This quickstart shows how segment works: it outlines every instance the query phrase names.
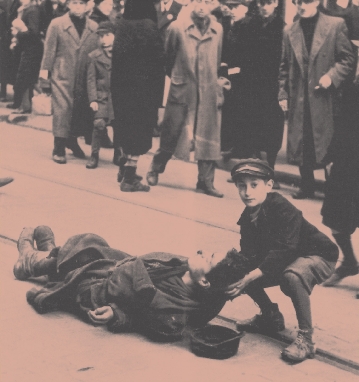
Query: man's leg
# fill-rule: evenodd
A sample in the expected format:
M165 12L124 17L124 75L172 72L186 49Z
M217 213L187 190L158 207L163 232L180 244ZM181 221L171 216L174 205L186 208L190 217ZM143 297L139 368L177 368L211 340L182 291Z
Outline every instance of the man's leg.
M223 194L214 188L214 176L216 164L214 160L198 160L198 180L196 188L196 192L205 194L221 198L223 197Z
M31 277L37 277L51 273L56 271L56 257L51 257L51 253L55 246L53 233L48 227L40 226L35 229L28 227L24 228L19 237L17 246L19 253L19 258L15 265L13 270L15 277L19 280L25 280ZM34 246L34 239L42 250L36 249Z
M158 176L159 174L164 172L168 161L170 160L173 154L172 152L166 151L161 148L159 148L155 154L151 163L149 171L146 176L146 179L149 185L154 186L158 184Z
M86 165L86 168L90 169L94 169L97 168L99 159L99 153L101 146L101 141L106 129L106 123L105 119L101 118L98 118L94 120L92 136L91 152L91 156Z

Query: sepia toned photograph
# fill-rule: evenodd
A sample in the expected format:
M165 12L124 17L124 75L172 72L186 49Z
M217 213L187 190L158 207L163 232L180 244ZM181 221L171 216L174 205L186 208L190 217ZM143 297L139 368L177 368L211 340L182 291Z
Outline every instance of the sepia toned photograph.
M0 0L0 303L0 382L353 382L359 379L359 160L359 0Z

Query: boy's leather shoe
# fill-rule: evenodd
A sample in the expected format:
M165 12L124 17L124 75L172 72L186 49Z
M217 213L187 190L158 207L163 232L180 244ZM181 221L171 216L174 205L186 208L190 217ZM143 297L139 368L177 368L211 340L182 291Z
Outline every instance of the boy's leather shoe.
M237 322L237 330L241 331L245 331L255 333L276 333L281 331L285 329L284 318L282 314L279 310L277 304L272 304L272 309L271 313L266 315L262 314L257 315L252 319L240 322Z
M86 166L87 169L94 169L98 167L99 156L97 155L92 154L87 163Z
M296 340L290 345L282 351L282 357L289 360L297 362L303 361L307 358L314 358L316 349L312 340L312 334L313 330L299 330Z
M306 199L314 199L315 197L314 192L307 191L301 190L300 190L292 195L293 199L297 199L299 200Z
M157 172L153 171L149 171L146 176L147 183L151 186L156 186L158 183L159 176Z
M40 251L50 251L56 247L54 234L50 227L41 225L35 228L33 235L34 240L36 244L37 249Z

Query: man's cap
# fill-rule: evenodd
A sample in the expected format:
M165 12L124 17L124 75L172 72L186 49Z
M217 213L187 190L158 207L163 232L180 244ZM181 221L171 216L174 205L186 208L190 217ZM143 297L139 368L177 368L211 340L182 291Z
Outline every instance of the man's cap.
M235 181L242 176L247 175L257 176L256 177L272 179L274 178L274 171L269 165L267 161L251 158L246 159L242 159L232 168L231 173L232 179Z
M98 34L104 34L111 33L115 34L115 27L113 23L109 21L104 21L99 23L98 28L96 32Z

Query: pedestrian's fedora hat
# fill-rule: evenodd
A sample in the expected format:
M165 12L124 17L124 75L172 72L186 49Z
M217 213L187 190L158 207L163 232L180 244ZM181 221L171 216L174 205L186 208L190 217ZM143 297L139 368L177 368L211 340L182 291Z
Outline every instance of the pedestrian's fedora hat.
M274 179L274 171L269 165L266 161L258 159L252 158L247 159L242 159L231 169L231 174L233 181L237 180L242 176L246 175L250 175L266 179Z
M190 335L190 343L191 351L198 356L203 357L217 359L225 359L234 356L238 351L240 339L244 336L245 332L239 332L223 326L217 325L207 325L207 326L192 331Z

